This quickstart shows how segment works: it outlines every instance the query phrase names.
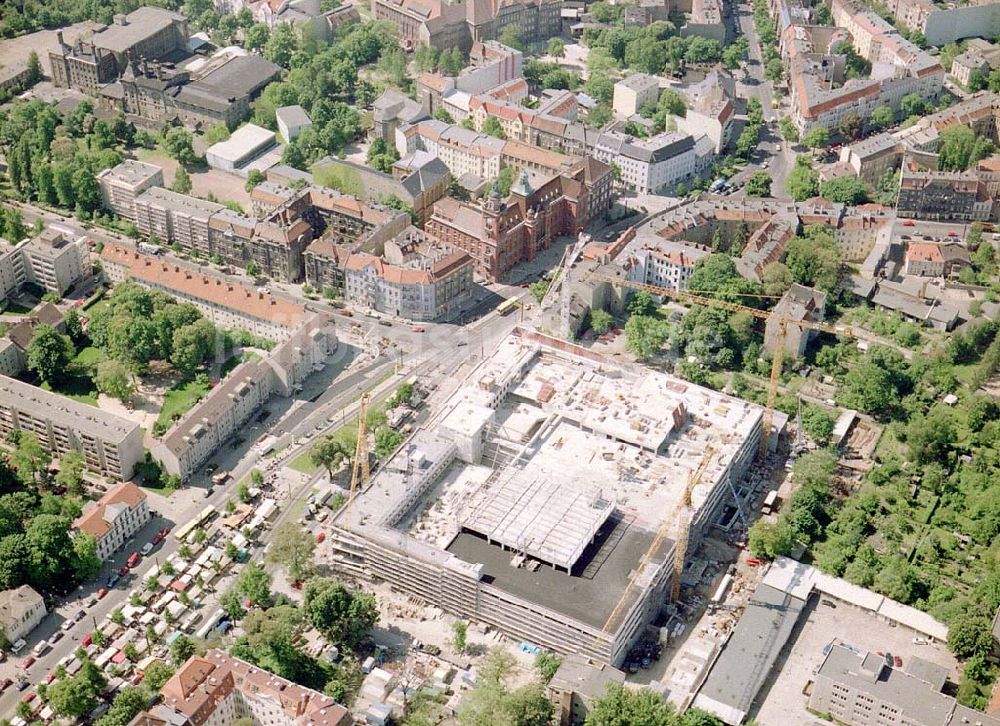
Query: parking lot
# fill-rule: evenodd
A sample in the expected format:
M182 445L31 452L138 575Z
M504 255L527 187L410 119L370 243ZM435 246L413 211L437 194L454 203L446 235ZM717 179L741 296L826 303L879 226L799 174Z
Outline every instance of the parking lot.
M784 726L790 723L808 725L829 723L815 717L806 710L807 696L803 692L824 659L823 648L832 642L844 642L863 650L889 652L902 659L904 670L909 658L916 656L951 669L951 680L956 681L960 676L954 658L943 643L917 644L914 639L923 640L912 630L880 621L873 614L827 598L816 597L811 601L793 635L788 646L761 690L756 701L757 712L750 715L762 726Z

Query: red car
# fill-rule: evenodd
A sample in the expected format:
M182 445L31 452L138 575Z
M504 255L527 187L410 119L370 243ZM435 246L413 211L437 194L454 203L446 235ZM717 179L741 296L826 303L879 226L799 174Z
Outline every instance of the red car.
M36 661L36 657L29 655L21 662L21 667L26 670L30 668Z
M138 672L131 680L131 685L139 685L144 678L144 672Z
M126 576L129 572L129 566L125 564L118 572L119 576L122 577Z
M151 541L151 544L155 546L161 542L164 538L164 536L161 532L157 532Z
M0 682L0 692L3 692L12 685L13 681L8 678Z
M161 536L161 538L165 538L169 533L171 531L171 527L169 526L165 526L159 533Z
M98 599L101 599L106 596L108 592L107 588L102 587L96 592Z
M316 544L317 543L322 543L325 539L325 533L323 532L319 532L315 537Z
M37 694L34 692L29 692L21 699L25 703L29 703L35 699Z
M130 568L134 568L140 563L141 559L141 555L137 552L132 552L127 561L127 566Z
M50 684L54 681L56 676L54 672L50 672L46 677L45 682L46 684Z
M423 333L425 332L425 328L421 326L413 326L412 328L411 326L411 331L417 333Z
M87 633L81 641L82 645L85 647L91 645L93 641L93 637L91 633Z

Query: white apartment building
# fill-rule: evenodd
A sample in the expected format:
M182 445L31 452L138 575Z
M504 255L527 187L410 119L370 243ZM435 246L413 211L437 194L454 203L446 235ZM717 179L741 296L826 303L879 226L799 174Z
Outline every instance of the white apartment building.
M691 136L679 133L665 133L648 139L638 140L618 132L608 132L600 135L594 149L594 157L605 163L616 165L620 171L621 185L642 194L657 194L675 187L679 184L689 182L695 175L697 161L694 140Z
M424 151L439 158L456 179L465 174L473 174L485 180L493 179L499 174L501 167L501 157L505 142L500 139L455 125L431 119L398 127L395 131L395 145L400 156L404 157L416 151Z
M151 519L146 493L131 481L120 484L110 490L92 507L83 513L73 524L74 531L87 533L95 537L97 544L97 556L102 562L119 550L127 541Z
M103 203L105 207L119 216L134 221L136 220L135 199L151 187L163 187L164 181L161 167L134 160L126 160L111 169L103 170L96 175L100 186Z
M635 73L614 84L613 101L613 111L627 118L636 115L642 107L649 103L657 103L660 94L659 79L655 76L642 73Z
M44 448L57 457L70 450L81 451L87 468L94 472L120 480L129 480L143 455L142 433L138 424L94 407L5 376L0 376L0 435L8 435L13 431L24 431L33 433Z
M209 249L209 219L215 214L225 209L223 205L174 192L155 185L135 198L133 206L135 211L135 223L140 233L148 237L156 237L163 243L176 242L186 249Z
M655 235L644 235L631 242L623 262L628 280L635 282L669 288L678 291L687 289L689 276L694 272L695 265L698 260L710 254L707 250L656 237Z
M41 234L20 245L24 257L26 279L62 296L89 272L89 255L88 244L85 238L71 239L67 233L49 226Z
M19 247L0 241L0 298L5 299L15 294L27 280L22 252Z
M12 644L27 637L44 618L47 612L43 597L28 585L23 585L17 588L0 592L0 626L8 642Z

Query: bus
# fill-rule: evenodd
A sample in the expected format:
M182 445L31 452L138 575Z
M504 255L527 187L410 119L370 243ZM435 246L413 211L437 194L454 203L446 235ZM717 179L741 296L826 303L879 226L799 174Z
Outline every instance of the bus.
M508 298L497 307L497 312L499 315L504 316L512 312L520 306L519 300L516 298Z
M215 506L209 505L202 510L195 518L175 531L175 536L178 541L184 542L190 534L213 518L217 513Z

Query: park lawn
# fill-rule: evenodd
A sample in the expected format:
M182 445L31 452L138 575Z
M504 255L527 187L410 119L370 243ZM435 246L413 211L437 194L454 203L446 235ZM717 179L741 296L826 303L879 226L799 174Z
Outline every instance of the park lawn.
M290 461L287 465L290 468L311 476L320 469L320 466L313 463L311 459L311 451L312 447L310 446L302 453Z
M209 392L210 388L209 383L196 380L181 381L168 391L165 395L160 414L154 426L154 430L165 432L175 420L181 417Z

